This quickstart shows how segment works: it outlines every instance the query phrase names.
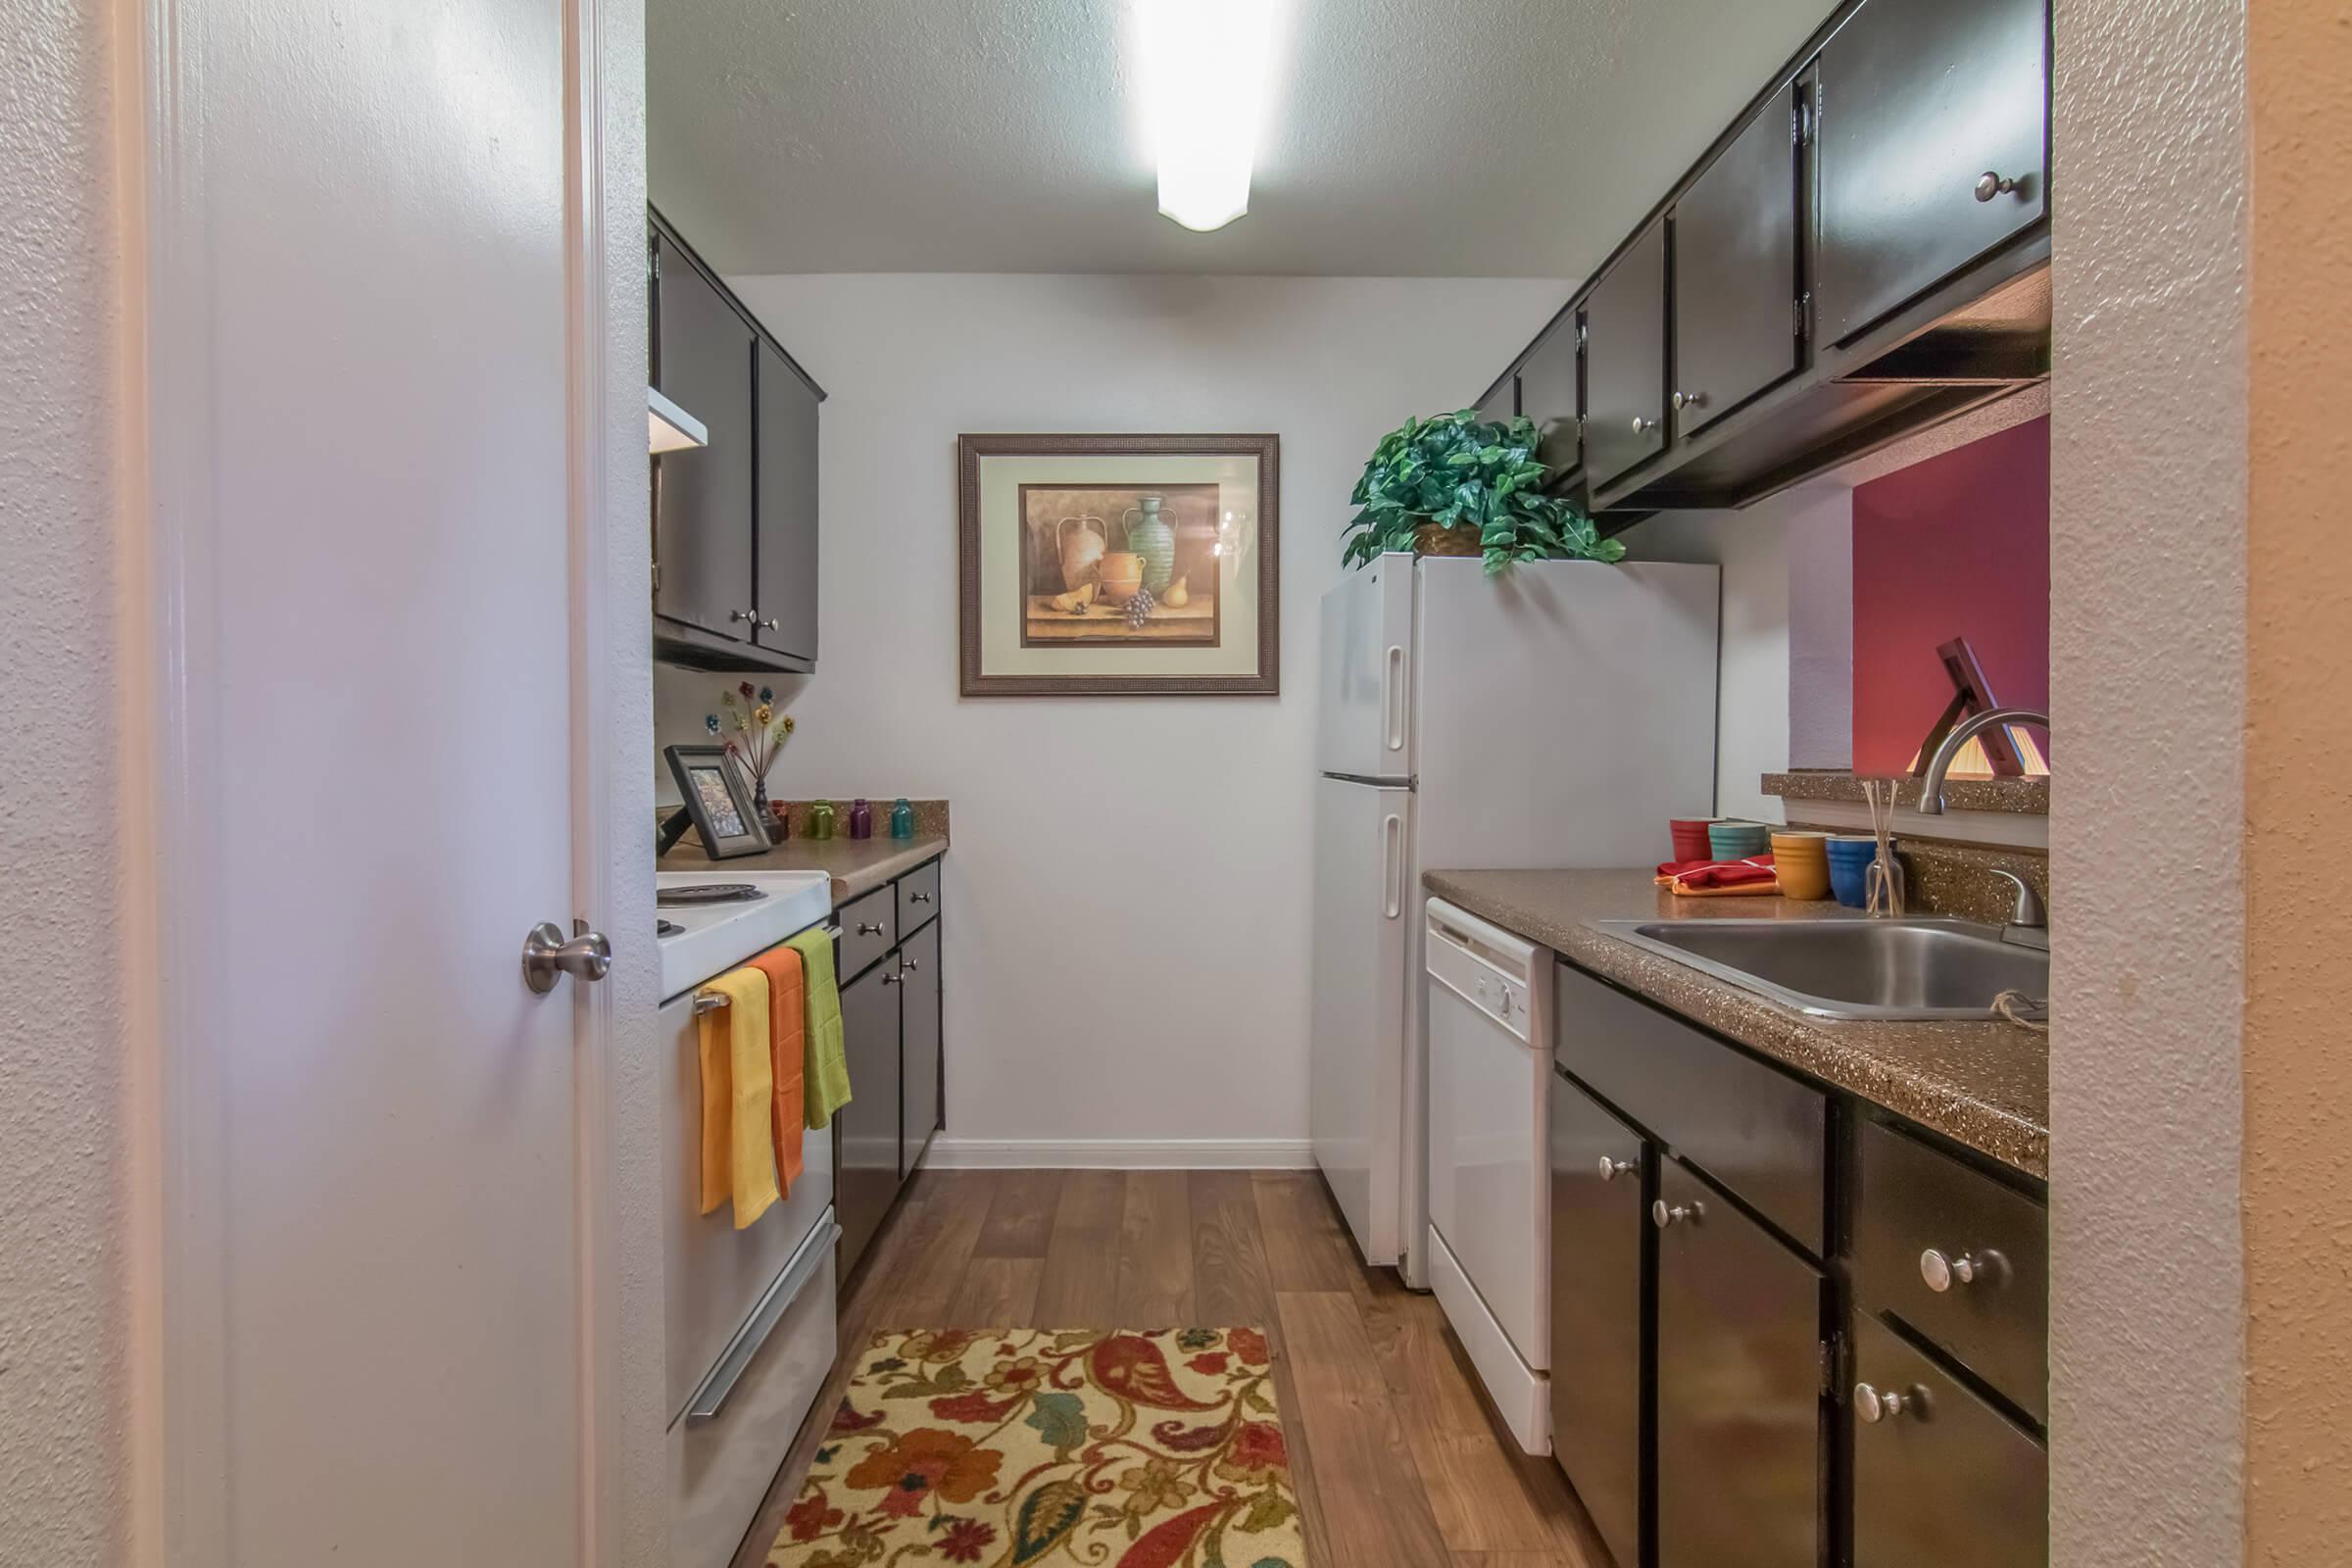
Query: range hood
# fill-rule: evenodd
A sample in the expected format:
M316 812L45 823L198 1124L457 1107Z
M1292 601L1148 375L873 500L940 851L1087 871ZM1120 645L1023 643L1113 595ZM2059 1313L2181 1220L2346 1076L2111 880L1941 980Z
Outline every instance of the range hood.
M707 426L658 390L649 385L647 393L649 416L649 453L654 454L707 446L709 438Z

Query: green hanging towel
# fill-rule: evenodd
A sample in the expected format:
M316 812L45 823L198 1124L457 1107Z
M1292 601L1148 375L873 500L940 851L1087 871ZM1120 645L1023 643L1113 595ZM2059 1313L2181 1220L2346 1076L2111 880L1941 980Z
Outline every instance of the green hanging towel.
M787 944L802 956L805 972L805 1124L810 1130L827 1127L836 1111L853 1098L844 1046L844 1029L835 970L833 941L819 925L792 937Z

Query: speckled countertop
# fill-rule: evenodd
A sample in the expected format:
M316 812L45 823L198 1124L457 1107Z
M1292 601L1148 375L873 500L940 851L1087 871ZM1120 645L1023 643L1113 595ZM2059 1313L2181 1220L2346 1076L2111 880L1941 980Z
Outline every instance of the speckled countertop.
M1546 947L1584 967L1786 1065L1864 1099L2038 1179L2048 1179L2047 1037L2004 1022L1892 1022L1814 1019L1694 969L1601 933L1594 921L1656 918L1854 918L1855 912L1828 903L1790 902L1776 897L1676 898L1653 885L1649 869L1541 871L1430 871L1423 878L1430 892Z
M1951 809L2047 816L2049 808L2050 779L2046 774L2028 777L1947 778L1943 793ZM1763 774L1761 792L1790 801L1831 801L1862 803L1861 777L1870 776L1892 785L1898 805L1915 807L1921 798L1921 780L1822 770Z
M691 836L659 861L662 870L732 870L755 871L820 870L831 875L835 907L946 853L949 840L943 835L922 835L909 839L793 839L763 855L712 861Z

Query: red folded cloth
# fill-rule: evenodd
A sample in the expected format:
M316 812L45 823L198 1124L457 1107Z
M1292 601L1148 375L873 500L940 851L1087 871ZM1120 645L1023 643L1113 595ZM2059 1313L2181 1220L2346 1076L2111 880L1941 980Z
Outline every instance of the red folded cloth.
M1777 875L1771 854L1766 854L1738 860L1696 860L1660 863L1655 881L1677 893L1686 893L1752 887L1759 893L1769 891L1776 885Z

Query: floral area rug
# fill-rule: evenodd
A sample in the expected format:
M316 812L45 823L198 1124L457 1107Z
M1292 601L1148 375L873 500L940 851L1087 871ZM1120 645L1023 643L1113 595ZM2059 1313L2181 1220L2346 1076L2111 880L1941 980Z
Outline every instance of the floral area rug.
M924 1331L874 1335L767 1561L771 1568L900 1568L900 1564L972 1564L996 1568L1304 1568L1303 1544L1264 1334L1253 1328L1192 1328L1163 1331Z

